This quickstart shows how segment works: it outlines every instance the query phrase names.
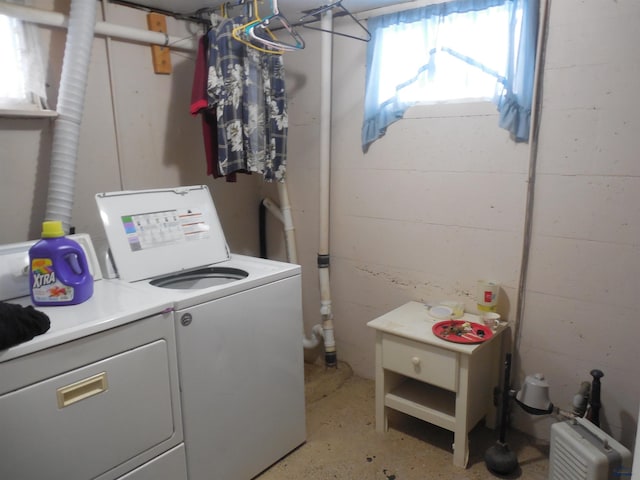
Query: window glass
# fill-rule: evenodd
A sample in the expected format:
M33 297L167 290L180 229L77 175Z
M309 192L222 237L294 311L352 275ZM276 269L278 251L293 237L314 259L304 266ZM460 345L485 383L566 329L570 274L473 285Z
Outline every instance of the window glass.
M43 70L38 46L35 40L33 31L29 31L29 27L18 20L4 15L0 15L0 68L3 72L0 76L0 108L10 110L16 109L35 110L46 108L46 99Z
M491 100L495 97L496 84L506 73L509 51L509 32L510 12L508 6L504 5L473 12L451 14L443 18L434 17L404 25L386 27L382 33L382 46L379 95L378 100L380 105L397 95L397 100L403 103L411 102L426 103L466 99Z
M385 134L388 127L403 117L409 107L426 103L489 100L497 106L499 126L509 131L515 142L528 141L534 88L539 12L539 0L453 0L370 18L368 24L372 37L367 47L366 75L363 124L362 129L362 150L366 153L370 145Z

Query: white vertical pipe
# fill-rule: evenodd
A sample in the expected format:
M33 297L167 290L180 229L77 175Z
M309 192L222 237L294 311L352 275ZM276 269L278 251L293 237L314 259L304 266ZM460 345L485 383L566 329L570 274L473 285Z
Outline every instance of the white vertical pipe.
M282 223L285 236L285 243L288 262L297 264L297 249L294 228L286 181L278 182L278 190L280 202L280 207L268 198L263 198L262 204L274 217Z
M283 181L277 183L280 202L280 210L284 227L285 239L288 261L296 264L298 263L297 254L297 249L295 235L295 230L293 222L290 203L288 195L287 182Z
M329 209L331 145L331 108L332 86L332 35L323 31L321 47L321 95L320 138L320 221L321 229L320 233L319 254L329 254ZM329 10L322 15L321 28L328 31L332 28L332 12Z
M97 6L97 1L73 0L71 4L59 92L57 110L58 115L54 127L48 194L45 219L50 220L62 220L65 231L69 231L74 193L74 186L80 130L92 47Z
M272 213L274 217L283 223L287 256L288 261L292 263L298 263L296 240L287 186L286 181L278 182L278 190L281 206L279 207L273 203L270 199L265 198L262 203L268 211ZM317 347L324 336L323 327L319 324L312 326L311 338L307 338L303 335L303 347L306 349L313 349Z
M332 68L332 57L333 37L331 33L322 32L321 53L321 121L320 144L320 235L318 259L322 324L325 348L325 365L333 367L337 365L337 359L333 326L333 317L331 309L331 301L329 275L329 223L330 189L331 135ZM321 20L321 29L330 31L333 29L333 15L330 9L323 13Z
M267 197L262 200L262 205L278 220L283 224L285 223L284 217L280 208L277 204ZM287 259L289 254L287 253Z

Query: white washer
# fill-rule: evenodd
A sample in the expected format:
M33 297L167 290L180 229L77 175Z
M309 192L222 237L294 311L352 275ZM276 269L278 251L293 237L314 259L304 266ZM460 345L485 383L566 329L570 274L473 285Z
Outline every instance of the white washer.
M230 254L209 190L205 185L167 189L105 193L96 196L114 262L120 278L145 289L163 289L173 304L178 350L179 373L189 480L229 479L240 480L252 478L305 441L303 335L300 266L251 257Z

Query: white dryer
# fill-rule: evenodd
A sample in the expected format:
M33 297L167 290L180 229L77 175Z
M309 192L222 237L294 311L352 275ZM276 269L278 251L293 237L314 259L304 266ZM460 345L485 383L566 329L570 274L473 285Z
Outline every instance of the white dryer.
M249 480L305 441L303 337L300 266L230 253L209 191L206 185L168 189L117 192L98 194L96 198L107 236L112 258L120 278L146 289L163 289L173 305L178 351L179 373L188 474L190 480L228 479Z
M0 479L23 480L37 479L94 480L187 480L178 376L177 350L171 304L157 292L141 289L130 283L102 279L90 237L82 233L73 237L86 251L95 282L93 297L79 305L36 307L50 319L50 327L45 333L0 351ZM0 300L23 306L29 306L29 249L36 241L0 245Z

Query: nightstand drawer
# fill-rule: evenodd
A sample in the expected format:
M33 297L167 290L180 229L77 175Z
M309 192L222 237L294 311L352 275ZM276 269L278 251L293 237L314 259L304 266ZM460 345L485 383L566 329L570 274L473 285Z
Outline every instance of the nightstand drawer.
M457 391L458 377L458 353L435 347L400 337L384 334L382 340L382 367L421 381L452 391Z

